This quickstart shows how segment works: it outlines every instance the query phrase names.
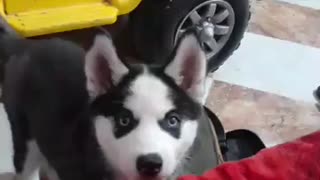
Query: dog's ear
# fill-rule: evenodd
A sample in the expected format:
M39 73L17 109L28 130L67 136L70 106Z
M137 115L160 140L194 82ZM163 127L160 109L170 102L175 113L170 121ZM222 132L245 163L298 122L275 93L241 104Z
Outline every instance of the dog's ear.
M174 57L165 69L165 73L174 79L177 84L184 90L193 98L199 102L201 102L201 98L203 97L204 93L204 84L205 80L207 63L205 54L201 47L199 42L194 34L188 34L183 37L177 45Z
M116 85L121 79L124 75L128 73L128 68L124 64L119 58L116 51L111 38L105 35L96 35L92 46L89 50L86 55L85 62L85 72L87 79L87 88L91 97L93 98L105 93L112 87Z

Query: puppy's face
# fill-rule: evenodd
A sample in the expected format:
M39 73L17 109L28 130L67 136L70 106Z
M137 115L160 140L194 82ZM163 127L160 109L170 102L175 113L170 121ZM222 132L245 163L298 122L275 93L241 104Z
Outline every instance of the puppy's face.
M97 140L107 160L116 171L117 179L165 179L171 176L177 167L183 160L195 140L201 108L198 102L202 95L206 66L205 57L193 35L189 35L184 38L176 50L175 56L166 67L152 68L141 65L128 68L119 60L113 48L111 40L103 36L97 36L95 44L89 52L86 61L86 71L88 79L88 89L94 99L92 106L95 112L94 122Z

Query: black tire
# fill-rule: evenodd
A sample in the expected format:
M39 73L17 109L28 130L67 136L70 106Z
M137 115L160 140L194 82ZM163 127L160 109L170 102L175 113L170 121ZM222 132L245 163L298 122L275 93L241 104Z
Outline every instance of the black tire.
M175 35L179 24L194 7L208 0L172 0L171 2L167 0L144 0L139 6L130 16L129 27L132 28L134 46L139 58L143 59L146 63L163 63L163 61L170 54L174 47ZM247 27L250 16L249 5L249 0L226 0L232 7L235 14L235 26L229 39L222 49L214 56L208 60L208 71L215 71L239 46L242 38Z

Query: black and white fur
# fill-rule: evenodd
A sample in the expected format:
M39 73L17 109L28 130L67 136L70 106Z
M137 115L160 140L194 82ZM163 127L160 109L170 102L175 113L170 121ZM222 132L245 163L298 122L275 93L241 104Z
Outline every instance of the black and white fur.
M11 126L14 144L14 155L13 159L17 174L17 180L28 180L41 166L52 180L107 180L164 179L169 178L184 160L196 137L201 109L201 99L203 95L206 66L205 56L194 34L186 34L181 40L167 65L159 67L140 65L126 65L119 59L111 39L104 35L97 35L91 48L87 53L77 46L69 42L57 39L43 40L28 40L14 37L2 32L0 36L0 58L4 69L3 90L4 103Z

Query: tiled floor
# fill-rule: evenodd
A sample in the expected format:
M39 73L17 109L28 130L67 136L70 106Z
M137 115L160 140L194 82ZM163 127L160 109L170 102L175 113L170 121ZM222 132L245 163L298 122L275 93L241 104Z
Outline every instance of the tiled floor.
M270 0L253 0L254 4L252 11L253 15L249 26L248 31L263 35L280 39L287 40L295 42L302 44L316 47L320 48L320 9L318 10L278 1ZM319 5L320 7L320 1L318 1Z
M219 80L248 87L281 95L294 99L311 102L315 101L311 93L320 83L319 73L320 61L320 49L291 42L252 33L247 33L244 38L240 47L226 63L215 73L215 78Z
M214 89L210 95L207 102L207 106L215 112L223 121L226 130L242 129L243 128L251 130L257 133L268 146L272 146L283 142L288 141L311 132L318 130L320 126L320 113L313 104L301 101L296 101L289 98L241 86L219 81L216 81Z
M218 114L227 130L246 128L252 130L257 133L268 146L281 143L320 129L320 112L314 107L315 101L311 93L320 83L320 37L320 0L284 0L280 1L268 0L253 0L253 14L249 27L240 47L214 76L217 81L208 98L207 105ZM11 152L12 147L9 128L2 106L0 106L0 173L12 171Z
M11 136L11 132L9 128L9 123L7 120L7 116L3 108L3 106L4 105L0 104L0 148L0 174L3 172L9 172L13 171L12 156L12 149Z
M287 2L293 4L300 5L298 6L303 6L312 8L320 10L318 9L320 9L320 5L319 0L282 0L280 1Z
M214 77L217 81L208 98L207 105L218 114L227 130L243 128L249 129L257 133L268 146L270 146L285 142L320 129L320 113L315 106L316 102L312 94L313 90L320 85L320 10L299 6L302 4L296 0L288 0L291 4L282 1L266 0L261 1L253 0L253 16L246 35L245 36L240 47L228 61L215 73ZM316 0L314 1L310 0L309 6L316 1L320 7L320 1Z

